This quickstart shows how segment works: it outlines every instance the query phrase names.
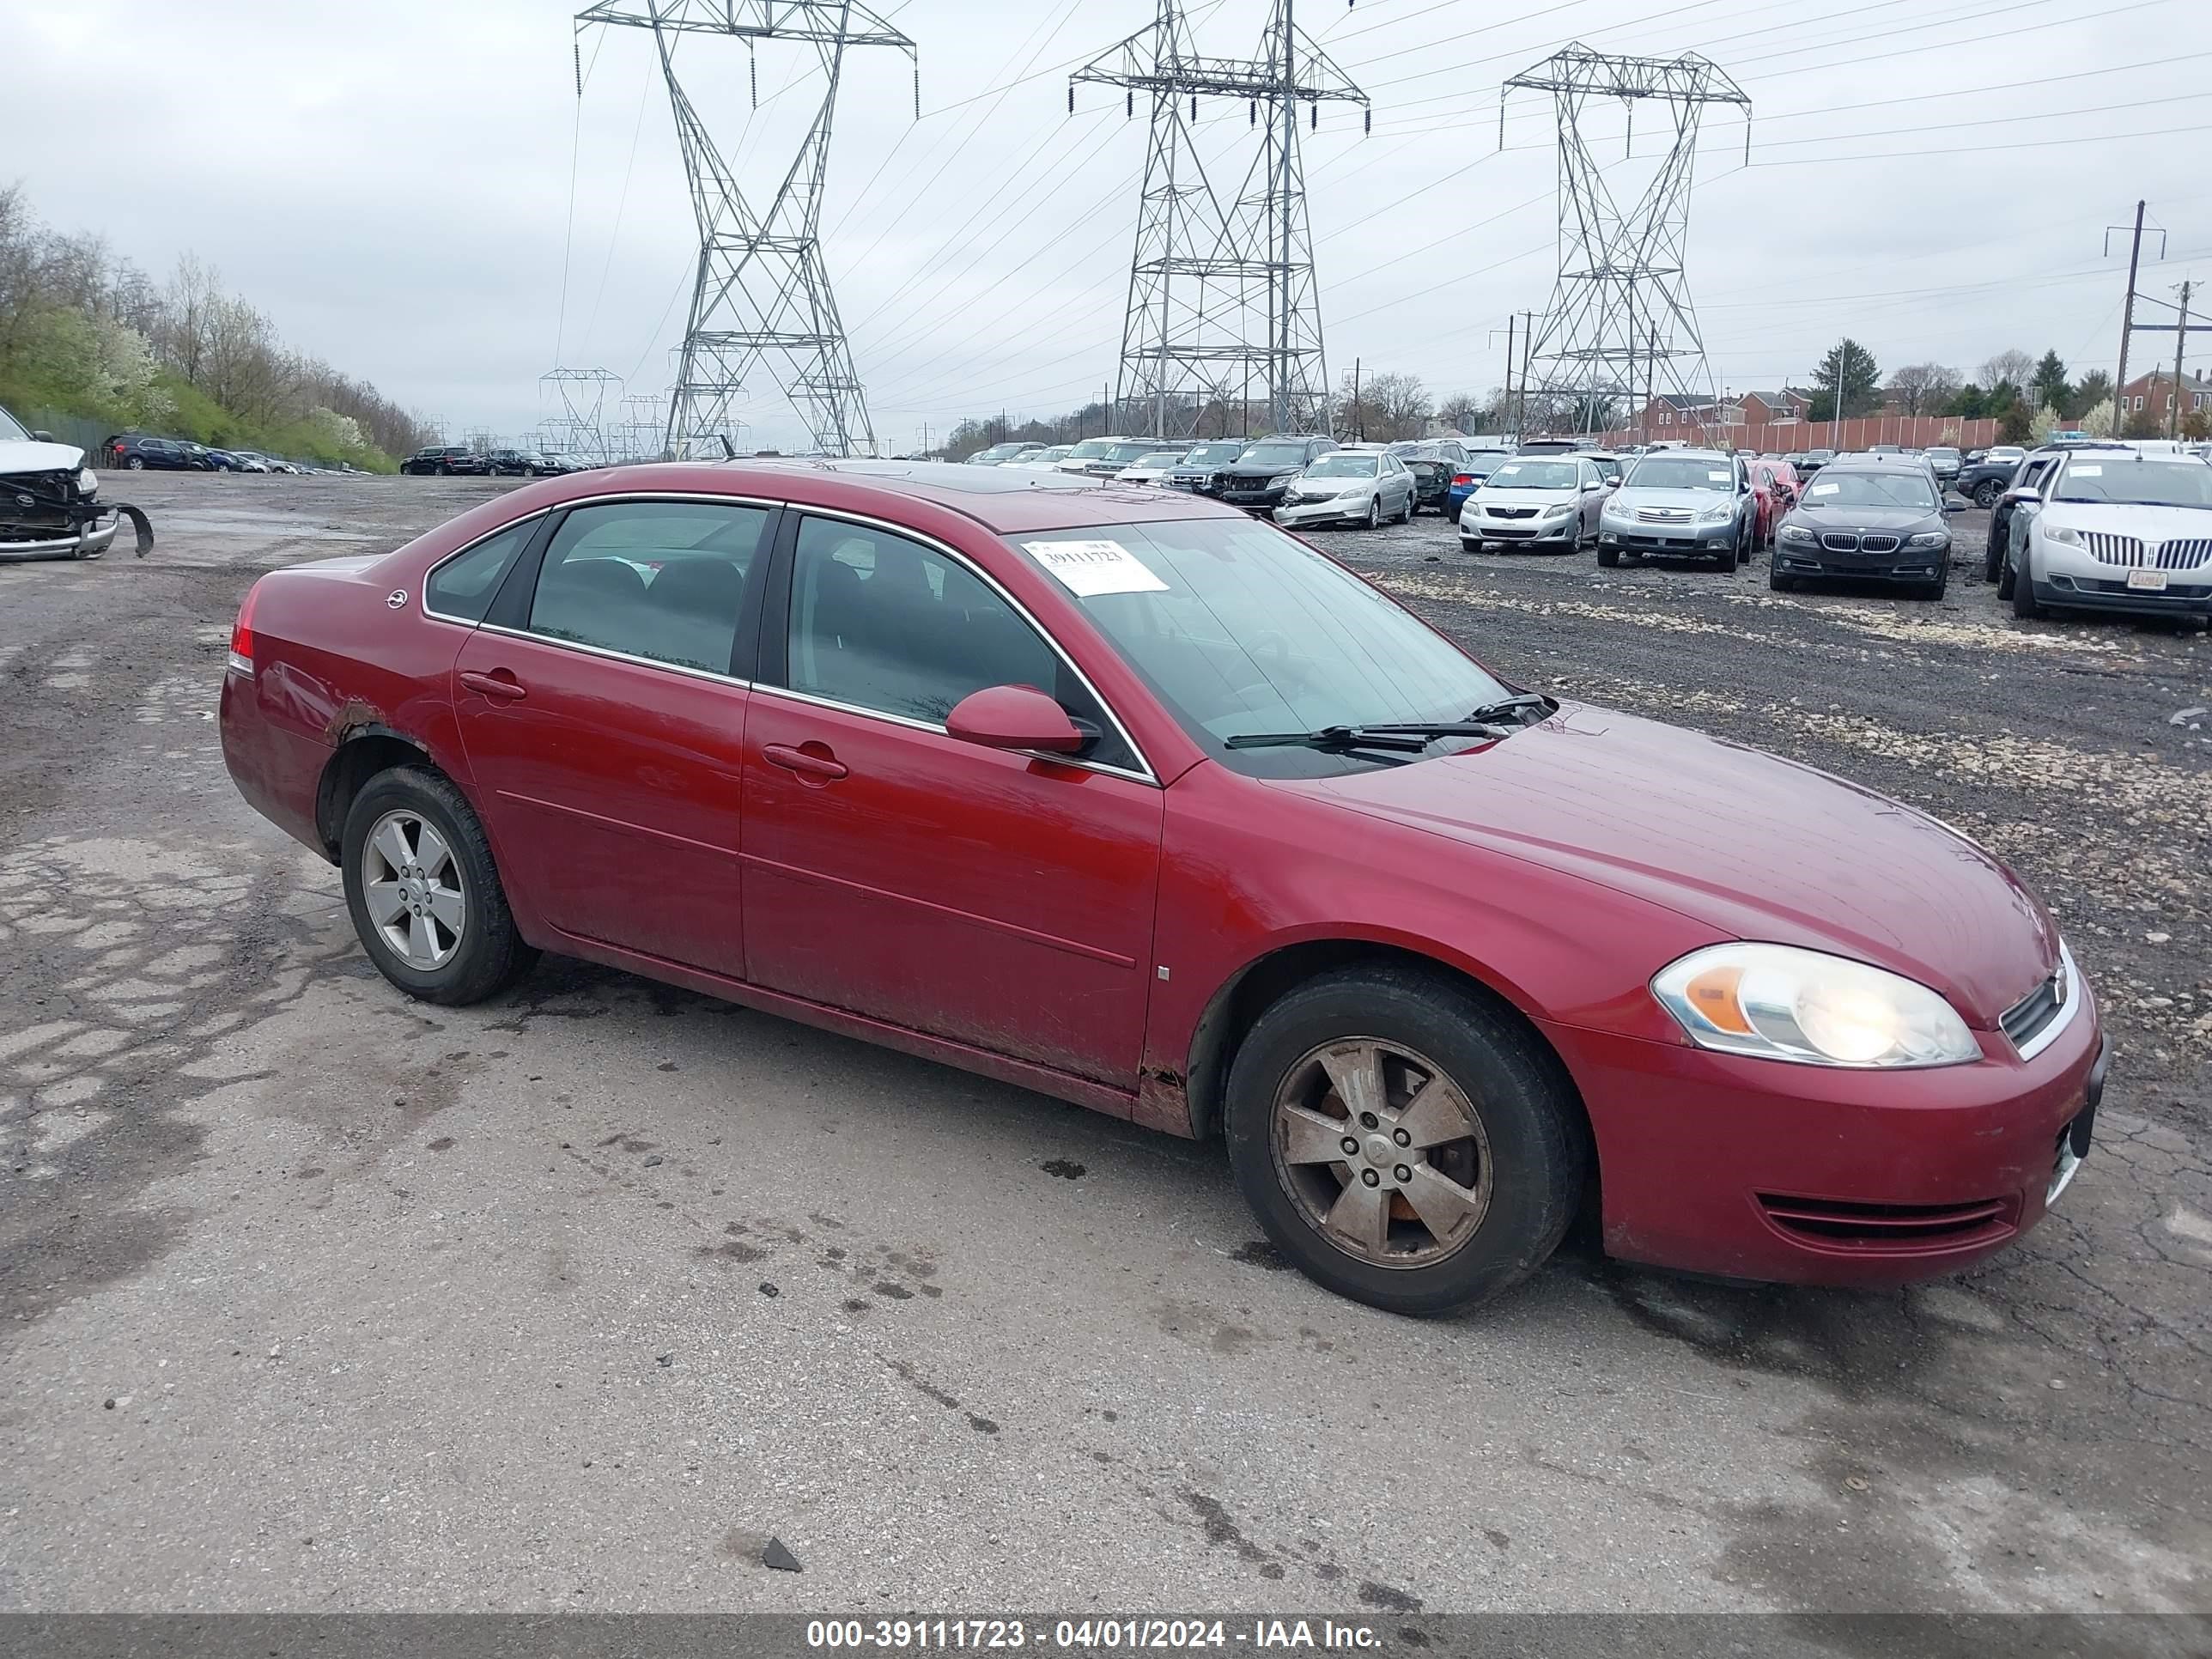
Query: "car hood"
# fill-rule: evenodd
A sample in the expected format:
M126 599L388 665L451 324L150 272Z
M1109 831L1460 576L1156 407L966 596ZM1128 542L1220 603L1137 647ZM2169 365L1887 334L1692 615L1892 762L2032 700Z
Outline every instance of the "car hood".
M1589 705L1565 704L1553 718L1495 743L1419 763L1351 775L1281 784L1353 811L1580 877L1703 921L1724 936L1801 945L1873 963L1928 984L1948 997L1972 1025L1988 1029L2056 965L2058 935L2041 905L1995 857L1926 815L1821 771L1704 733Z
M1582 498L1578 489L1557 489L1496 488L1486 484L1479 484L1472 493L1474 500L1486 506L1532 506L1540 508L1575 503Z
M1944 516L1932 509L1886 507L1832 506L1810 499L1802 502L1787 515L1789 521L1803 525L1808 529L1875 529L1887 531L1909 531L1923 526L1940 527Z
M2039 522L2044 529L2060 526L2133 538L2154 544L2167 540L2212 538L2212 509L2135 505L2051 501L2042 509Z
M1730 491L1719 489L1670 489L1624 486L1612 493L1609 504L1626 513L1642 507L1686 508L1695 514L1719 506L1729 506L1734 499Z
M85 464L84 452L75 446L34 441L0 441L0 474L81 470Z

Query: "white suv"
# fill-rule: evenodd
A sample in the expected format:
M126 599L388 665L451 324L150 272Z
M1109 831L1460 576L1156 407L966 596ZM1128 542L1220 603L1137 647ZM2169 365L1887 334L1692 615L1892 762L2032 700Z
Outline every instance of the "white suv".
M2139 614L2212 617L2212 465L2187 455L2101 447L2069 453L2035 484L2015 488L2008 554L1999 578L1999 592L2021 617L2037 617L2051 605Z

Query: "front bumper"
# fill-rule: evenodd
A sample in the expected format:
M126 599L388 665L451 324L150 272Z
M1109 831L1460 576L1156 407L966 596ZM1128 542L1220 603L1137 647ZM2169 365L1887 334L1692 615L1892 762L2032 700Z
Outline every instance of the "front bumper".
M1327 523L1357 522L1364 520L1370 497L1364 494L1353 496L1331 497L1316 501L1286 501L1274 508L1271 515L1274 522L1286 526L1307 526Z
M19 562L48 559L91 558L106 552L112 545L121 521L121 514L111 508L71 529L25 539L12 538L10 526L0 522L0 562Z
M1739 532L1734 520L1716 524L1652 524L1639 522L1627 524L1609 520L1601 522L1599 538L1601 545L1619 548L1621 551L1658 556L1711 556L1733 545Z
M1578 520L1571 514L1565 519L1547 520L1541 519L1498 520L1463 510L1459 521L1459 533L1464 539L1503 543L1544 543L1571 545L1580 541Z
M1931 549L1899 548L1876 553L1832 550L1816 544L1808 547L1778 542L1771 556L1772 568L1782 574L1910 582L1930 582L1942 574L1953 554L1950 545Z
M2038 538L2032 563L2037 576L2033 588L2039 601L2062 607L2077 607L2142 616L2212 616L2212 567L2160 572L2166 580L2163 589L2129 588L2129 568L2100 563L2085 552Z
M2001 1035L1981 1032L1984 1060L1966 1066L1887 1073L1805 1066L1548 1024L1543 1025L1582 1091L1597 1141L1606 1249L1618 1258L1690 1272L1774 1282L1867 1285L1898 1284L1960 1269L2004 1247L2041 1220L2060 1169L2060 1143L2078 1127L2085 1138L2103 1089L2106 1053L2097 1009L2090 1000L2033 1060L2018 1060Z

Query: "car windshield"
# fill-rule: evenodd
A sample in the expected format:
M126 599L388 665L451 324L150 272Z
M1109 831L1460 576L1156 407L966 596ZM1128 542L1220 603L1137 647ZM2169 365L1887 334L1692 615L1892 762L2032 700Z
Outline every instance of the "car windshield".
M1570 489L1576 486L1579 476L1577 463L1564 461L1510 461L1497 467L1486 478L1486 488L1494 489L1534 489L1552 490Z
M1378 458L1370 453L1337 453L1323 457L1305 469L1307 477L1364 477L1376 476Z
M2212 507L2212 467L2196 460L2157 460L2104 458L2094 461L2072 461L2068 464L2053 497L2057 501L2195 507Z
M1115 461L1126 465L1133 463L1151 453L1151 445L1141 441L1127 441L1113 445L1103 459Z
M28 432L3 408L0 408L0 440L16 441L28 441Z
M1206 519L1052 532L1051 539L1015 540L1017 550L1044 562L1057 543L1083 550L1077 603L1140 675L1193 739L1224 764L1251 775L1325 776L1379 763L1365 751L1333 752L1296 747L1230 750L1224 740L1232 736L1317 729L1325 726L1454 720L1509 695L1506 688L1437 633L1336 563L1260 520Z
M1303 465L1307 456L1304 444L1261 444L1251 445L1240 457L1241 460L1256 466L1285 466Z
M1826 470L1818 481L1808 486L1804 505L1812 508L1849 507L1907 508L1935 513L1939 503L1929 481L1918 474Z
M1468 475L1478 478L1485 478L1493 473L1503 462L1504 457L1495 454L1478 454L1470 458L1463 470Z
M1185 453L1181 448L1147 451L1136 464L1146 468L1164 470L1180 463Z
M1731 464L1724 459L1706 459L1676 456L1641 459L1626 479L1626 488L1726 491L1733 489L1734 475Z
M1224 441L1197 445L1184 456L1182 464L1194 465L1226 463L1233 461L1243 453L1246 446L1240 441Z
M1082 441L1073 446L1066 459L1087 460L1103 458L1114 446L1111 440L1100 439Z
M1929 457L1955 459L1960 458L1960 451L1946 446L1929 448L1926 453Z
M1833 459L1835 452L1829 449L1815 449L1807 452L1806 458L1808 461L1817 462L1825 462Z

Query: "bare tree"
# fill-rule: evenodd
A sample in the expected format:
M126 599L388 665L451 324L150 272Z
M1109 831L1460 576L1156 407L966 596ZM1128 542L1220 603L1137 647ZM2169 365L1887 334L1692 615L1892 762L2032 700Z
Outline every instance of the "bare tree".
M1891 375L1887 390L1900 412L1908 416L1937 413L1962 383L1957 372L1934 362L1901 367Z
M1985 392L2008 383L2016 388L2024 388L2034 375L2037 367L2037 359L2027 351L2014 348L1998 353L1984 362L1977 371L1973 383Z

